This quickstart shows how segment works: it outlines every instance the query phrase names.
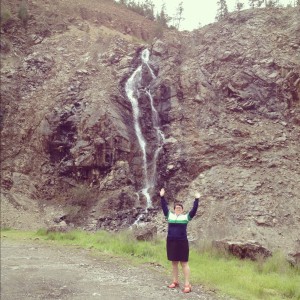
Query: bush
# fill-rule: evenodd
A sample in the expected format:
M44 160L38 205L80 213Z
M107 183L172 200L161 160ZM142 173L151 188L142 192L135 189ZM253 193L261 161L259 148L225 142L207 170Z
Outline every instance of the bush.
M46 236L47 234L47 229L43 228L42 228L38 229L39 230L35 233L39 236Z
M9 10L5 8L2 11L1 9L0 16L0 25L1 27L5 25L11 18L11 14Z
M9 227L1 227L0 230L2 232L6 231L10 231L12 229Z
M24 26L27 27L28 22L29 18L29 15L27 7L24 1L21 4L21 5L18 11L18 16Z

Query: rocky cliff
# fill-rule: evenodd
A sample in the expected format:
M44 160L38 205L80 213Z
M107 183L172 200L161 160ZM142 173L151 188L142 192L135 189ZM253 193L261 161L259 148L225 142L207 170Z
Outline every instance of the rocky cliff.
M299 247L300 217L300 141L300 35L299 12L296 8L282 9L255 9L230 14L227 19L191 32L166 31L160 39L155 38L156 24L109 1L77 1L76 5L65 1L28 1L29 19L25 28L17 17L18 1L4 1L0 4L10 9L12 17L1 29L1 93L2 137L1 141L2 193L2 226L21 228L35 228L51 225L62 220L71 225L92 229L105 228L112 229L128 227L139 217L143 221L158 224L159 231L163 232L165 225L158 207L157 191L164 185L170 205L176 199L184 202L188 210L196 190L201 192L202 200L198 215L190 225L192 239L220 239L255 240L273 249L278 247L292 251ZM146 199L141 190L144 186L143 154L137 139L133 118L133 110L126 92L126 82L141 65L141 77L135 93L140 109L139 122L146 144L147 168L156 174L155 180L149 190L154 208L145 211ZM149 92L158 115L158 125L165 138L158 144ZM150 51L149 67L142 63L141 52L148 47ZM157 159L154 154L161 147Z

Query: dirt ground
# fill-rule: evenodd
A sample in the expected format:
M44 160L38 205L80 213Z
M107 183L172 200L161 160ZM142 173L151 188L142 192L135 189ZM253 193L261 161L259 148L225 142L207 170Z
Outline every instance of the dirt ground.
M215 300L220 298L210 291L206 291L200 286L194 286L191 294L183 294L180 289L171 290L166 287L169 277L161 266L146 264L135 266L123 259L104 254L95 256L91 250L78 249L73 247L45 245L38 241L14 241L4 237L1 242L1 300L30 299L82 299L86 300L93 299L109 300L160 299L170 300L179 299L192 299Z

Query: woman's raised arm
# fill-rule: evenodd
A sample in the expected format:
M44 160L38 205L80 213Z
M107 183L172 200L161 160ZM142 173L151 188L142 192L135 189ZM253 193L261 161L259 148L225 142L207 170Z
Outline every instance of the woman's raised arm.
M195 216L197 211L200 198L200 194L198 191L195 195L195 199L194 202L193 207L189 213L189 216L190 220Z
M166 218L168 216L169 210L167 204L167 203L164 197L165 193L165 191L163 187L160 191L161 202L161 206L164 214Z

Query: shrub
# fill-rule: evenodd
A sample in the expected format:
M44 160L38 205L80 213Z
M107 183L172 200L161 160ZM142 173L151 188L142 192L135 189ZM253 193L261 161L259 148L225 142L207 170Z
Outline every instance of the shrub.
M5 25L11 18L11 14L9 10L5 8L2 10L1 8L0 17L0 25L1 27Z
M8 227L1 227L0 230L2 232L6 231L10 231L12 229Z
M29 15L27 7L25 2L23 0L18 11L18 16L24 26L27 27L28 21L29 19Z
M43 228L42 228L38 229L39 230L35 233L39 236L46 236L47 234L47 229Z

